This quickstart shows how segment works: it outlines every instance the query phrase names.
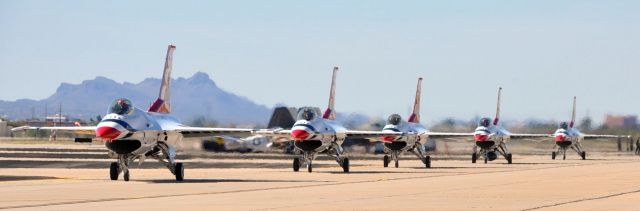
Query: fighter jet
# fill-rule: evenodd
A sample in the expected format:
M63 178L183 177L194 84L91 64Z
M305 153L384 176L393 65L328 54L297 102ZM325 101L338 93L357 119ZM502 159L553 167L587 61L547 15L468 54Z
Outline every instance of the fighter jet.
M473 134L475 140L475 144L473 148L472 163L475 163L480 156L484 158L485 163L497 159L499 153L501 155L506 159L508 164L512 164L512 155L508 150L506 143L511 139L524 138L539 138L550 137L550 134L519 134L511 133L502 127L498 125L500 116L501 93L502 87L500 87L498 91L497 106L495 118L491 122L490 118L481 118ZM479 147L481 151L477 151Z
M552 154L552 159L555 159L557 155L561 154L564 161L566 158L566 152L569 148L574 150L577 154L581 156L582 160L586 160L586 153L582 146L581 141L585 139L610 138L617 138L620 136L612 135L596 135L582 134L578 129L574 127L576 115L576 98L574 95L573 101L573 105L571 121L569 123L565 122L561 122L558 129L553 134L555 141Z
M290 130L267 130L257 131L256 134L275 137L288 137L293 140L295 149L302 152L302 156L294 158L293 163L293 170L297 172L302 165L306 165L308 172L312 172L312 163L318 154L323 152L335 159L337 163L341 166L344 172L349 172L349 159L343 155L343 149L341 145L346 138L371 138L389 135L402 135L402 132L361 131L350 130L343 127L340 123L335 121L336 117L335 103L336 75L338 71L339 67L334 67L333 72L328 107L321 116L313 107L302 107L298 110L297 119L293 126Z
M107 113L97 126L63 127L35 127L25 126L13 129L14 131L23 130L40 130L63 131L85 134L95 134L96 138L106 141L105 145L113 154L117 155L117 161L110 164L110 180L117 180L121 172L125 181L129 181L130 177L129 165L137 159L141 163L148 157L156 159L167 167L177 181L182 181L184 177L184 165L176 160L176 146L184 137L207 137L227 134L242 135L251 135L252 129L220 128L190 127L183 124L171 114L170 88L173 54L176 47L170 44L167 51L163 75L158 99L145 111L135 106L130 100L123 98L114 100Z
M410 152L417 156L424 164L426 168L431 168L431 157L427 154L422 142L423 140L425 145L428 138L440 138L463 137L471 137L473 133L451 133L429 132L420 122L421 85L423 78L419 78L418 81L413 109L407 121L403 120L399 114L391 114L387 119L387 123L382 130L382 132L402 132L404 135L393 136L395 135L383 136L381 137L385 148L385 154L383 158L383 166L387 168L392 159L398 169L400 155L404 152Z

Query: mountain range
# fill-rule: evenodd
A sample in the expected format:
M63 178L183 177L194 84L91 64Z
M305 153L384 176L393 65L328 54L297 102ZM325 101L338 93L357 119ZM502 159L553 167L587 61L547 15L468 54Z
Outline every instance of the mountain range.
M161 80L157 78L148 78L136 84L127 82L119 83L106 77L96 77L95 79L83 81L79 84L62 83L50 97L40 100L22 99L14 101L0 101L0 116L10 119L28 119L33 116L42 119L45 113L45 106L48 114L58 113L61 107L62 113L72 119L88 120L97 116L105 114L111 102L118 98L128 98L133 102L135 107L145 110L157 98ZM186 123L192 122L196 120L228 124L251 125L266 125L272 109L266 106L258 104L245 97L239 96L221 89L206 73L199 72L188 78L178 78L172 80L171 89L171 99L172 113L181 120Z

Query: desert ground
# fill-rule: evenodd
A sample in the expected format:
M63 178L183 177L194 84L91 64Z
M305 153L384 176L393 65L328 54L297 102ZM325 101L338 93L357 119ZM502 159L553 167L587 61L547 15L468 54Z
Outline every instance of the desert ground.
M432 168L427 168L410 154L403 155L399 168L382 166L382 155L351 153L351 173L346 173L333 161L321 155L310 174L303 167L299 173L291 170L292 155L276 153L215 153L199 151L187 146L181 152L179 160L185 163L185 181L176 182L173 175L155 161L149 160L140 165L134 164L131 170L131 181L110 181L108 165L113 160L107 157L107 151L101 143L77 144L66 142L28 141L5 141L0 142L0 209L33 210L132 210L136 209L181 210L569 210L640 210L640 158L628 152L617 152L614 142L586 142L587 160L583 160L575 153L568 154L566 160L552 160L550 154L551 142L530 142L512 143L511 150L514 155L514 164L508 164L500 158L487 164L480 162L472 165L469 155L472 143L439 144L437 152L433 154Z

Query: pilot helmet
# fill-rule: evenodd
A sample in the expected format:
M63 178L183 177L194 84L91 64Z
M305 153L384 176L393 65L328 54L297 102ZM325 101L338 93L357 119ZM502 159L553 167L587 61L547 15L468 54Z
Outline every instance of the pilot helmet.
M566 122L561 122L560 124L560 128L565 129L565 130L568 129L568 123Z
M123 98L118 98L120 99L116 99L112 104L109 110L109 113L113 113L121 115L128 114L130 114L133 110L133 106L130 100Z
M396 114L393 114L389 116L387 120L388 124L394 125L398 125L401 121L401 119L402 119L400 115Z
M301 110L298 117L299 119L303 119L309 121L313 120L315 117L315 113L312 109L308 108L305 108Z
M482 118L479 122L479 124L477 125L485 127L489 127L490 123L490 119L488 118Z

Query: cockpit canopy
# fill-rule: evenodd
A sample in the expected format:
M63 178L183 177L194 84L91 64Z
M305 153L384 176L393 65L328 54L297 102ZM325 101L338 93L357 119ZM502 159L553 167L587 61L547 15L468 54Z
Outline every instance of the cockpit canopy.
M113 102L109 108L108 114L109 113L113 113L121 115L129 114L133 112L134 108L132 103L130 100L123 98L119 98L121 99L117 99L114 101Z
M389 116L387 120L387 124L396 125L400 124L400 123L402 119L400 115L397 114L393 114Z
M559 126L559 128L567 130L568 128L568 123L566 122L561 122Z
M478 124L478 126L489 127L490 125L491 120L488 118L484 118L480 119L480 120Z
M318 115L315 109L308 107L303 107L305 108L301 108L298 112L297 120L304 120L311 121L315 119Z

